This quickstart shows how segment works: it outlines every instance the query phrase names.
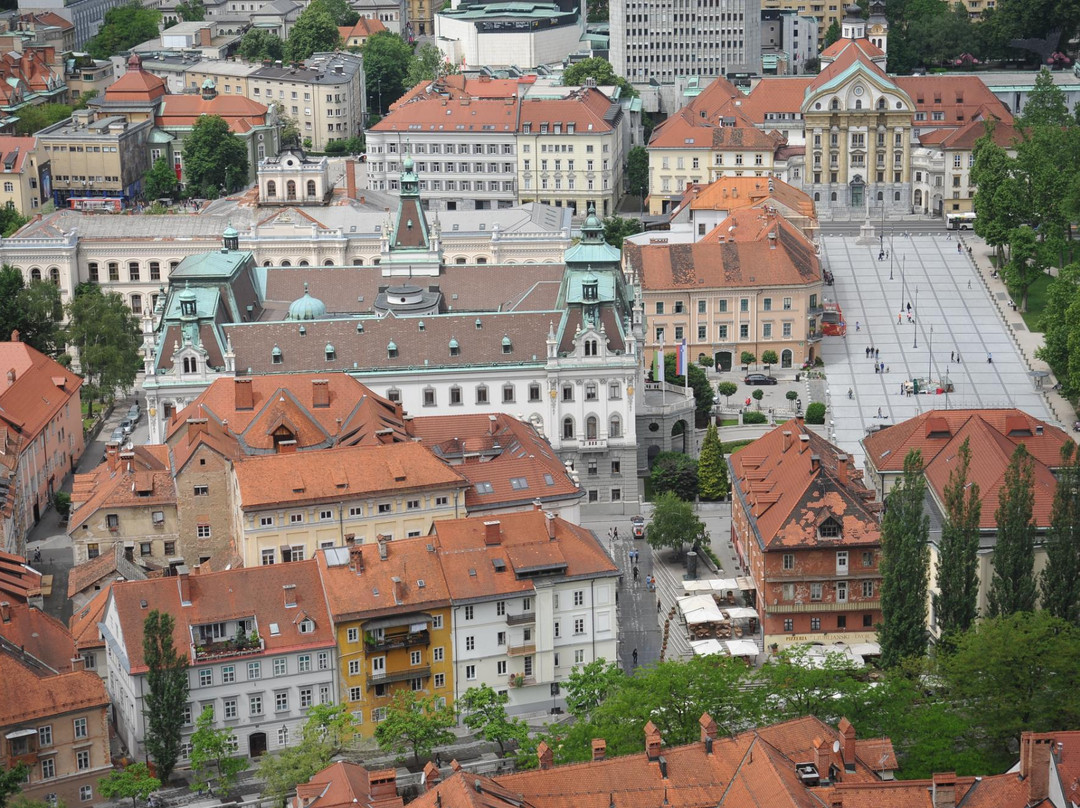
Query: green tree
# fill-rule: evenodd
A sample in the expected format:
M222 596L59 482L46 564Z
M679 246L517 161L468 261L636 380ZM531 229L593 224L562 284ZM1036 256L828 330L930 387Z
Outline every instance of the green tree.
M1046 301L1040 325L1044 333L1043 346L1037 350L1036 356L1048 363L1062 386L1065 396L1074 397L1080 392L1080 264L1073 263L1064 268L1051 280L1047 290Z
M329 12L319 5L313 3L302 12L294 24L284 48L285 61L298 62L308 59L313 53L335 50L341 42L337 24Z
M144 700L144 712L146 720L145 746L148 754L154 760L161 781L167 783L179 757L182 736L183 716L189 692L187 659L176 651L173 639L175 619L167 613L152 610L143 623L143 658L148 670Z
M971 178L976 187L973 203L977 216L974 228L976 233L995 249L1000 263L1003 258L1003 247L1008 243L1010 233L1020 224L1018 194L1012 175L1013 160L994 139L994 122L986 123L986 133L977 140L973 150L974 161L971 171Z
M608 21L609 17L609 5L608 0L588 0L587 5L587 21L591 23Z
M327 745L330 755L337 755L346 750L356 734L356 720L345 704L316 704L309 708L305 725L302 730L302 736L315 738Z
M794 410L796 400L798 399L798 392L795 390L789 390L785 393L785 397L791 404Z
M775 350L767 350L762 353L761 360L762 364L771 365L775 365L779 363L779 358Z
M17 329L21 341L50 356L57 356L64 347L64 334L61 325L63 315L60 288L49 280L33 281L27 286L24 281L21 271L9 265L3 265L0 269L0 332L6 340Z
M272 755L266 755L260 758L258 776L265 784L265 795L273 798L280 803L299 783L303 783L330 764L335 756L344 752L356 732L355 720L345 704L317 704L308 709L307 719L297 742Z
M702 499L713 500L725 499L728 495L730 487L726 463L715 423L710 423L703 441L698 462L699 493Z
M646 534L649 545L655 549L669 547L681 552L684 545L688 543L693 544L703 537L705 529L703 524L696 515L692 504L679 498L674 492L666 491L656 497L653 511Z
M993 571L989 592L988 614L995 617L1007 616L1017 612L1035 611L1037 593L1034 572L1034 550L1036 527L1033 518L1034 492L1034 464L1025 446L1022 442L1016 447L1004 476L1004 482L999 494L999 504L995 514L997 533L993 561Z
M29 772L29 768L24 763L20 762L13 767L0 769L0 808L4 808L12 797L19 794Z
M406 88L412 87L422 82L431 81L438 77L459 72L457 66L449 62L438 47L430 43L424 43L419 46L410 62L406 78Z
M201 115L184 142L183 159L186 185L194 192L209 198L216 198L221 187L230 192L247 184L249 165L247 150L240 138L230 131L228 123L218 115Z
M328 13L334 21L337 26L354 26L359 18L358 14L349 4L347 0L313 0L311 4Z
M757 359L755 354L753 352L743 350L740 355L740 360L741 364L748 366L756 363Z
M15 134L20 135L32 135L41 130L71 117L73 107L65 104L49 103L35 106L27 106L20 109L16 112L18 119L15 126Z
M688 362L689 386L693 391L695 400L695 410L698 418L703 419L709 416L715 400L715 393L705 371L695 364ZM667 383L677 386L683 386L687 383L684 376L676 373L676 357L674 351L665 355L665 378Z
M132 807L136 808L138 799L147 800L152 792L161 787L161 781L150 773L148 766L144 763L133 763L124 768L111 771L108 776L99 779L99 789L101 796L108 800L132 798Z
M698 495L698 462L684 453L671 451L658 453L654 459L650 474L651 483L654 493L673 492L682 500L693 501Z
M252 28L247 31L242 38L237 51L238 55L249 61L260 62L264 60L279 61L284 59L284 44L281 39L270 32L260 28Z
M563 71L563 83L568 86L583 86L586 78L593 78L598 86L616 86L620 89L622 97L638 97L638 92L626 79L616 74L610 62L602 57L589 57L570 66Z
M764 391L759 388L753 391L751 395L753 399L757 402L757 406L760 411L761 405L760 403L763 399L764 395Z
M974 731L968 742L982 746L993 762L992 770L1000 770L1015 761L1014 749L1022 731L1047 732L1075 727L1080 720L1080 667L1075 664L1080 655L1080 629L1043 611L1018 613L980 621L972 630L960 637L955 651L942 660L941 673L950 700L963 712Z
M381 749L397 752L404 747L411 748L415 765L419 767L422 757L429 757L435 747L451 743L455 739L451 728L456 725L456 717L452 708L438 705L434 696L423 697L410 690L397 690L394 695L384 720L379 723L375 730L375 739Z
M1074 624L1080 623L1080 451L1072 441L1066 439L1062 447L1060 469L1058 473L1050 524L1045 545L1047 557L1046 565L1040 574L1041 603L1044 609L1053 615Z
M878 633L882 654L882 663L887 667L898 665L904 658L922 655L925 650L929 551L928 544L929 520L924 509L925 484L921 452L912 449L905 458L903 476L888 494L881 526L881 605L883 620Z
M380 31L368 38L362 49L369 108L382 115L389 106L411 88L406 86L406 81L413 58L412 48L398 35L387 31Z
M948 645L953 636L967 631L973 624L977 616L978 577L977 572L981 507L980 488L975 481L968 482L971 455L969 441L966 437L957 454L956 464L950 473L944 492L946 520L942 528L937 575L938 592L933 597L935 610L943 641Z
M119 294L114 292L105 293L95 284L83 284L78 287L72 300L67 306L68 325L66 335L67 342L77 348L88 401L95 399L112 400L117 390L130 390L141 365L141 337L136 317Z
M842 33L838 19L834 18L826 30L824 38L824 44L826 48L840 39Z
M736 383L728 381L722 381L717 384L717 390L718 394L724 396L726 405L730 406L730 397L738 391L738 387Z
M643 231L642 223L636 219L617 216L610 216L603 219L605 241L613 246L621 249L625 238Z
M630 149L627 158L627 187L630 194L645 197L649 192L649 161L647 148L643 146L635 146Z
M87 52L96 59L107 59L124 51L130 50L133 46L159 36L160 11L145 7L137 0L132 1L111 9L105 13L102 25L98 32L86 45Z
M616 663L612 663L601 658L582 666L574 666L565 684L565 700L568 713L580 721L587 721L593 711L603 703L611 692L620 687L626 674Z
M1067 127L1076 124L1076 120L1070 114L1064 92L1054 82L1052 75L1048 68L1042 67L1036 77L1035 86L1029 93L1021 114L1015 123L1022 128L1047 126L1054 127Z
M18 210L13 207L4 207L0 209L0 236L5 238L9 237L28 222L29 218L21 214Z
M175 170L166 157L159 157L143 177L143 194L146 199L151 200L174 197L178 188L178 182Z
M191 738L191 747L190 758L195 784L213 794L213 787L217 788L220 795L228 794L237 781L239 774L247 768L246 758L235 754L237 743L234 733L228 728L214 729L214 708L208 704L196 720L196 729Z
M186 22L197 21L204 21L206 14L205 6L202 0L182 0L177 5L175 10L182 20Z
M754 673L752 682L760 688L761 694L773 694L760 707L761 713L757 719L762 723L773 723L809 715L828 721L836 721L841 704L845 700L855 700L867 691L865 672L851 660L838 652L826 653L824 659L812 660L806 646L793 646L779 651L770 662Z
M478 687L469 687L457 701L457 707L463 714L463 724L484 740L498 745L500 755L505 755L507 744L521 744L528 735L528 725L522 720L509 718L505 709L509 699L505 692L500 694L488 685L484 684Z
M820 425L825 423L826 409L826 405L821 402L812 402L806 407L805 418L806 423L811 424Z

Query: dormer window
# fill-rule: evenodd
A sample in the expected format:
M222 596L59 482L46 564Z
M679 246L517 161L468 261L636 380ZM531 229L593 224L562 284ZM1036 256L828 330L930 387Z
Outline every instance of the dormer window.
M392 359L398 357L398 348L392 340L387 347L387 356Z
M450 356L455 357L460 355L460 348L459 344L456 339L452 338L449 344L449 350Z
M598 301L598 280L590 280L583 283L583 299L587 301Z
M182 316L192 317L196 316L196 300L181 300L181 312Z
M272 351L272 364L282 364L282 352L276 343Z
M310 634L315 632L315 623L310 619L305 617L298 625L299 632L302 634Z
M325 348L325 357L326 361L334 361L336 357L336 350L332 344L328 343Z
M512 342L508 336L509 335L504 335L502 342L502 350L503 354L508 354L512 353Z
M823 539L838 539L842 537L841 525L836 519L829 517L818 526L819 537Z

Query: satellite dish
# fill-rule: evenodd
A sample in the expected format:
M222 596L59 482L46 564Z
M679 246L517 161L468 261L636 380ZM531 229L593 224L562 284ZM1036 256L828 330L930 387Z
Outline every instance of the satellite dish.
M839 740L835 740L833 744L832 749L834 753L839 753L841 745Z

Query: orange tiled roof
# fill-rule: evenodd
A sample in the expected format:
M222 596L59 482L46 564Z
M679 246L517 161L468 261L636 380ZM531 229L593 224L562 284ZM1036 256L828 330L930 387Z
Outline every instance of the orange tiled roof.
M497 79L486 76L473 78L460 74L439 77L434 81L424 81L417 84L390 106L392 110L419 97L450 99L496 99L517 98L519 86L523 84L531 84L535 77L525 76L520 79Z
M73 614L69 621L69 627L76 646L78 650L97 648L103 648L106 644L101 636L98 624L103 621L105 609L111 590L111 585L105 587L80 609Z
M1046 527L1049 523L1056 483L1052 471L1060 466L1060 449L1069 437L1064 431L1016 409L987 409L983 410L932 410L865 438L863 444L868 462L876 472L897 474L902 471L904 459L911 449L919 449L922 455L927 482L941 500L961 444L968 438L972 456L968 479L979 483L982 499L981 528L993 530L996 525L994 516L1009 461L1019 443L1024 443L1034 462L1034 500L1033 515L1037 526Z
M7 615L6 619L0 619L0 637L12 645L21 649L30 657L57 671L70 670L71 660L76 654L73 639L65 626L54 618L37 609L25 604L10 603L5 608Z
M322 374L256 375L239 380L217 379L184 409L175 414L168 427L166 441L174 446L188 428L188 419L206 419L220 425L227 420L227 432L239 440L244 452L275 449L272 432L283 423L291 429L299 450L336 445L378 445L386 442L409 440L399 406L378 395L345 372L331 372ZM316 392L327 391L328 406L316 406ZM250 408L243 392L250 388Z
M9 426L18 436L23 445L31 443L41 430L54 418L58 411L74 398L77 402L82 380L61 365L25 343L6 341L0 343L0 422ZM13 369L16 381L11 382L6 374Z
M743 97L741 91L727 79L721 76L716 78L686 105L691 110L696 118L701 118L703 112L705 118L715 122L720 112L730 99Z
M257 126L265 125L267 121L267 106L242 96L219 95L209 99L196 94L169 94L164 97L155 120L159 127L183 127L192 126L204 115L216 115L222 117L228 124L231 131L235 133L244 133Z
M895 78L896 85L911 97L916 111L928 113L943 112L943 120L933 121L930 113L925 122L916 122L915 126L927 129L962 126L979 116L980 112L984 117L989 115L1007 123L1012 123L1012 116L1007 109L978 76L950 75L927 75L923 76L899 76Z
M784 218L759 209L746 209L732 214L711 233L697 242L686 244L627 244L626 261L640 273L644 290L651 291L761 287L821 282L820 263L813 246L799 230Z
M18 174L23 172L26 166L27 156L35 151L37 147L37 138L32 136L24 136L2 135L0 139L0 159L16 155L10 169L5 167L3 173L7 174L12 173Z
M17 602L26 603L29 597L39 595L42 575L28 564L24 557L0 551L0 600L13 600Z
M366 808L403 808L403 800L397 794L392 782L389 788L380 789L381 783L374 783L373 780L388 781L389 777L386 772L370 771L357 764L339 760L312 776L309 781L298 785L295 801L290 804L290 808L355 808L362 805Z
M55 674L33 669L22 663L9 653L0 651L0 678L8 694L18 693L18 698L5 698L0 701L0 726L8 726L95 707L105 707L110 703L103 681L98 675L84 671Z
M500 514L496 517L477 517L436 521L433 528L451 598L455 600L467 600L475 597L533 591L535 581L526 575L531 569L563 570L562 575L618 575L618 570L592 533L559 517L550 517L539 509L521 512ZM498 520L498 543L485 544L488 528L484 524ZM496 571L494 563L497 559L505 562L505 571Z
M136 446L133 451L102 463L92 472L74 475L72 498L73 509L68 528L70 534L102 507L144 507L152 505L176 505L176 495L167 445Z
M539 132L542 124L547 123L551 124L562 123L564 128L569 124L574 124L578 132L602 132L614 130L614 118L609 114L619 106L597 88L582 88L561 99L544 98L538 99L527 99L521 103L520 121L522 125L531 124L534 132Z
M134 675L146 672L142 649L143 627L146 616L153 610L168 612L175 618L174 643L180 653L195 654L191 630L194 626L240 618L255 618L266 656L296 649L333 647L335 640L315 560L192 575L187 576L191 605L181 604L179 576L165 577L136 582L119 582L112 585L111 603L119 617L130 665L130 673ZM316 624L313 632L301 635L297 618L302 613ZM286 594L292 595L296 606L286 606ZM272 624L277 624L278 634L273 633Z
M749 94L732 102L735 107L758 125L766 124L766 115L770 113L791 113L801 110L805 95L814 77L801 76L799 77L765 77L755 85Z
M463 127L462 131L479 132L516 132L519 102L515 100L507 100L456 98L444 99L418 95L405 103L400 103L370 129L377 132L390 131L407 131L412 127L434 130L438 128L453 130L459 125Z
M840 39L834 42L822 51L819 55L823 62L829 59L835 58L850 47L858 49L868 59L881 58L886 54L877 46L869 40L864 38L855 40L847 39Z
M781 550L793 547L843 546L875 546L880 544L880 530L875 508L869 504L873 495L862 483L849 456L806 427L802 420L794 419L777 427L731 455L730 462L736 493L756 523L755 532L762 550ZM842 538L823 541L818 537L818 526L830 516L841 524Z
M321 550L317 555L319 570L330 611L336 622L450 605L449 591L440 560L430 537L417 537L391 541L385 544L386 559L381 558L380 548L373 544L356 545L352 548L337 548L331 551ZM346 556L349 562L342 563Z
M467 483L463 476L440 460L426 447L411 442L374 446L351 446L320 451L251 456L236 465L234 471L242 508L256 508L270 505L325 501L404 490L464 488Z
M133 67L106 88L104 98L105 102L116 101L149 101L165 96L167 92L165 81L159 77L142 69L141 63L133 62Z
M723 176L708 185L692 188L690 192L690 207L694 210L731 210L764 204L774 199L791 210L808 217L815 218L814 204L809 194L781 180L759 177L747 177Z
M993 111L984 109L974 119L957 129L939 129L927 134L932 136L942 134L941 138L936 141L945 149L971 151L974 147L976 142L987 133L987 126L990 125L992 141L1003 149L1015 149L1021 133L1011 122L1003 121L995 116ZM920 142L926 143L920 136Z
M572 480L562 462L545 439L529 424L505 414L479 414L415 417L411 423L415 437L465 477L469 484L465 494L465 505L470 514L486 509L526 504L538 499L542 502L582 497L584 493ZM492 490L483 494L477 487L477 483L489 483Z
M340 37L346 46L353 44L349 41L354 38L364 40L376 33L387 30L385 25L380 20L373 18L361 17L354 26L339 26L338 29Z

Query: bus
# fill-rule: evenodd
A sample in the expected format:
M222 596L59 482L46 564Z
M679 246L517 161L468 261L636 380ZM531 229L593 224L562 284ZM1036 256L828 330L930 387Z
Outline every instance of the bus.
M846 336L846 332L847 328L841 307L838 303L826 302L823 305L823 311L821 319L821 331L824 336Z
M75 210L95 212L118 213L123 212L123 198L97 197L71 197L67 200L71 209Z
M948 230L973 230L976 220L976 212L967 212L965 213L958 213L946 214L946 222Z

